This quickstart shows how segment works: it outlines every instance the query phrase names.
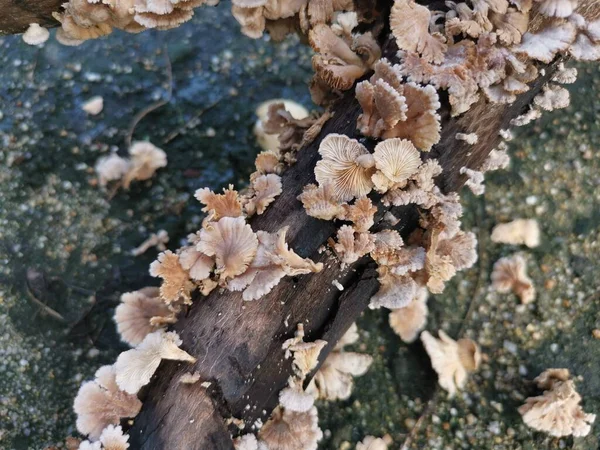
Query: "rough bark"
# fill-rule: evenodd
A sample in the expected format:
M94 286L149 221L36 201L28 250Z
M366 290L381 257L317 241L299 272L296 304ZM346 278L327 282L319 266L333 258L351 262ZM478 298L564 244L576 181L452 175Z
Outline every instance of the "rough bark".
M284 226L290 226L288 234L290 245L301 255L324 263L325 269L320 273L285 279L268 295L255 302L244 302L239 293L214 292L206 298L199 298L174 327L184 342L183 347L199 361L193 366L164 361L144 396L144 405L131 430L132 449L233 449L229 434L237 431L233 425L227 428L221 416L242 419L248 432L257 419L265 421L278 402L277 393L284 387L291 372L290 363L283 358L282 342L293 336L297 323L304 323L307 340L324 339L330 344L321 352L321 362L347 329L367 307L370 298L378 289L374 265L363 259L343 271L335 261L319 250L335 232L335 224L308 217L296 197L305 185L314 181L313 169L319 158L317 150L320 140L327 134L334 132L356 137L355 125L360 109L352 94L348 94L335 106L335 114L314 142L299 152L298 162L283 175L283 193L264 214L251 220L253 229L273 232ZM477 169L490 152L500 142L499 129L508 128L510 120L523 112L554 71L550 65L544 77L536 81L529 92L520 96L513 105L491 105L482 100L463 116L452 119L447 111L443 113L443 131L441 140L427 157L438 158L444 169L439 185L446 191L459 190L465 179L458 172L464 166ZM417 208L403 207L393 212L400 219L400 231L404 236L417 226ZM211 383L207 390L199 384L181 385L176 380L187 371L199 371L203 380ZM454 138L457 131L478 133L480 139L477 145L471 146ZM331 283L337 279L345 288L340 292ZM373 142L365 142L372 148Z
M52 13L59 10L63 0L0 0L0 35L5 34L15 34L24 32L31 23L37 23L42 26L47 27L53 27L58 25L58 22L52 17Z

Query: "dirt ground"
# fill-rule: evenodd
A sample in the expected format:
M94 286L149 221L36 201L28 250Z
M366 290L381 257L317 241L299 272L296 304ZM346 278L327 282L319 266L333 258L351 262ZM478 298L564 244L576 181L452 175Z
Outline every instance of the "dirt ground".
M50 40L41 50L24 45L17 36L0 39L0 324L0 449L41 449L76 433L71 405L81 381L90 378L99 365L112 362L124 348L115 331L111 316L121 293L155 283L146 270L158 252L153 249L136 258L129 253L151 233L165 228L171 237L169 248L177 248L188 233L197 230L203 215L192 193L198 188L245 184L258 149L253 135L254 109L262 100L278 97L290 98L311 107L306 84L311 74L309 52L293 39L280 44L243 38L224 6L204 11L184 27L164 33L119 34L72 49ZM517 131L510 145L512 160L509 169L488 175L485 194L479 198L465 192L465 226L479 237L479 260L475 267L457 276L443 294L430 297L428 331L444 330L454 337L470 336L481 344L485 361L463 392L450 401L440 388L421 344L405 344L388 328L386 311L369 311L358 321L362 339L355 349L374 355L375 361L367 376L357 379L354 394L346 401L319 405L320 422L325 434L321 449L350 449L367 434L391 434L394 448L437 449L599 449L600 420L586 439L552 439L525 427L516 409L534 391L531 380L547 367L568 367L574 375L586 412L600 414L600 340L594 339L591 331L600 327L600 262L600 70L582 66L577 84L570 86L572 107L546 115L536 123ZM130 191L110 195L99 187L92 167L99 157L117 149L124 156L134 114L161 100L169 102L143 118L133 132L133 139L149 139L168 153L169 165L150 181L135 184ZM521 251L538 291L535 303L521 306L515 296L491 292L489 274L497 258ZM495 244L489 238L493 225L519 217L539 220L543 243L535 249ZM88 116L80 109L83 101L100 94L106 104L100 116ZM39 303L43 303L59 314L50 316Z

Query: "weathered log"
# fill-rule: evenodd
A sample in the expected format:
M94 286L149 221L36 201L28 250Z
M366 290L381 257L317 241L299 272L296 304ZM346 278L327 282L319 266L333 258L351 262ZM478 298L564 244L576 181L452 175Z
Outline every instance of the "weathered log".
M278 401L278 393L286 384L291 371L290 361L283 358L282 343L293 335L298 323L303 323L308 341L323 339L329 343L320 356L321 362L347 329L367 307L370 297L379 289L374 266L364 259L344 270L321 249L335 232L335 224L308 217L296 197L306 184L314 182L314 166L319 159L318 144L324 136L333 132L359 138L355 129L360 107L350 92L335 107L335 115L325 126L317 139L299 152L297 163L283 175L283 193L268 209L266 213L251 220L252 229L272 232L289 225L288 237L291 247L303 256L324 263L325 269L320 273L285 279L268 295L254 302L243 302L240 293L214 292L206 298L197 298L194 304L174 327L183 340L183 348L199 359L195 366L164 362L143 396L144 405L130 432L133 449L233 449L229 435L237 430L233 425L227 428L221 416L242 419L249 431L258 418L265 422ZM533 98L553 75L552 65L546 68L546 75L532 84L532 89L511 105L490 105L482 99L461 117L451 119L447 106L443 115L442 139L427 157L438 159L445 170L438 183L446 191L460 190L465 178L458 173L461 167L478 168L490 152L500 142L499 129L508 128L510 120L525 111ZM393 212L400 220L400 233L406 235L416 227L418 215L415 207L403 207ZM176 380L187 371L199 371L202 380L212 383L206 390L201 384L183 385ZM471 146L454 138L458 131L478 133L479 143ZM340 292L331 283L337 279L345 288ZM372 148L375 143L367 141L366 146Z
M0 0L0 35L5 34L14 34L21 33L27 30L29 24L36 23L44 27L53 27L59 24L52 16L53 12L59 11L63 0Z

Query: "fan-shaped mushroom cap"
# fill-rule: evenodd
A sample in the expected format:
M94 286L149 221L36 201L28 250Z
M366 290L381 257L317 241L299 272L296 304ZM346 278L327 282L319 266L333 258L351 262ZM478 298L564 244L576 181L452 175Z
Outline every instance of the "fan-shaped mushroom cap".
M231 11L233 16L241 26L242 33L250 38L257 39L261 37L265 29L266 21L262 7L250 8L244 8L234 5L233 4Z
M540 389L546 389L541 396L527 398L525 403L518 410L526 424L530 427L557 437L573 435L577 437L589 435L591 427L597 415L585 413L580 404L581 396L576 392L574 382L568 379L569 374L567 369L549 369L535 379Z
M369 230L374 224L374 216L377 211L377 207L373 205L371 200L367 197L358 198L353 205L343 205L344 211L344 219L353 222L354 229L359 232L364 232Z
M426 7L418 4L413 0L395 0L391 10L390 19L390 25L397 44L401 50L420 53L426 61L431 62L440 63L444 60L444 56L447 49L444 38L439 33L429 34L429 27L431 16L430 10Z
M514 255L511 257L505 257L498 260L495 264L491 275L492 283L492 288L501 293L506 293L512 291L518 296L523 304L531 303L535 297L535 288L531 280L526 273L526 263L523 257L519 255Z
M379 172L373 175L373 182L379 191L384 192L395 185L405 182L416 173L421 163L420 155L418 151L410 141L404 139L394 138L392 139L387 139L376 145L373 157L375 161L375 166Z
M551 84L544 87L543 92L537 95L533 101L535 105L547 111L551 111L568 107L570 103L570 96L569 91L561 86Z
M266 445L269 450L317 450L318 444L323 435L318 426L317 408L313 407L308 412L300 412L288 411L278 407L273 413L271 417L260 430L258 436L260 440Z
M527 30L529 22L529 14L519 11L515 8L508 8L507 12L503 14L500 14L492 12L489 17L494 26L494 30L497 35L500 42L506 46L520 43L523 35Z
M278 133L267 133L264 127L269 117L269 109L271 105L282 105L285 110L295 119L299 120L307 118L309 114L308 110L302 105L294 101L286 99L271 99L260 104L255 111L258 118L254 126L254 133L260 146L265 150L269 150L274 151L278 149L279 145ZM266 173L279 173L277 172L263 172ZM257 170L258 166L258 157L257 160Z
M428 309L426 301L428 296L427 288L419 287L416 290L416 294L412 301L405 307L392 310L389 315L389 323L394 332L401 337L402 341L409 343L413 342L417 337L419 333L424 327L427 321Z
M311 384L307 390L314 393L317 398L321 398L327 400L341 400L346 399L351 395L354 383L353 376L361 376L365 374L372 363L373 358L369 355L351 352L345 352L337 350L331 353L326 359L319 370L315 375Z
M159 330L147 335L144 339L136 348L127 351L120 354L115 364L116 380L119 388L130 394L135 394L145 385L149 383L152 376L158 367L162 359L177 360L194 363L197 359L178 347L183 343L176 332L166 332L163 330Z
M197 250L196 246L200 240L199 232L198 234L191 234L188 239L192 245L181 248L179 256L179 262L182 268L188 271L189 277L196 281L201 281L208 278L215 264L213 258Z
M335 250L340 259L343 264L351 264L370 252L375 249L374 240L374 236L368 233L368 232L356 233L354 228L344 224L338 231L337 235L338 241L335 245Z
M40 45L47 41L49 37L49 31L45 28L36 23L31 23L26 31L22 36L24 42L30 45Z
M540 243L540 231L538 222L534 219L517 219L510 222L496 225L492 231L491 238L493 242L516 245L520 245L523 244L531 248L537 247Z
M403 247L404 243L402 238L397 230L384 230L374 234L374 241L375 247L371 252L371 256L379 265L393 265L398 259L398 251Z
M279 395L279 403L286 411L301 412L307 412L313 407L315 398L309 393L304 391L300 382L293 382L290 378L290 386L282 390Z
M307 214L312 217L324 220L332 220L336 218L344 217L346 213L344 207L337 199L334 194L334 186L328 182L318 187L312 183L305 186L302 193L297 198L302 202Z
M259 176L253 180L251 186L252 186L253 196L248 200L244 206L249 216L256 214L260 215L265 211L268 205L272 203L275 199L282 191L282 187L281 176L274 174L268 174Z
M317 340L313 342L302 342L291 345L286 349L293 353L294 359L293 363L299 377L303 378L311 372L318 364L318 359L322 349L327 345L327 341L321 340Z
M122 340L132 346L138 345L150 333L155 331L159 327L175 321L174 314L162 300L159 295L159 288L149 287L134 292L124 293L121 297L121 302L115 310L114 318L117 328Z
M139 141L133 143L129 150L129 154L131 158L131 168L125 176L123 180L123 186L127 189L133 180L146 180L152 177L158 168L167 166L167 155L163 150L146 141Z
M353 198L367 195L372 189L371 176L374 170L367 149L357 141L341 134L329 134L322 141L319 147L319 152L323 158L316 163L315 172L316 179L320 186L331 184L333 188L333 194L340 201L347 201Z
M600 19L595 19L597 20L584 24L580 29L577 38L569 49L570 54L576 59L580 61L595 61L600 60ZM577 14L573 14L572 18Z
M117 425L122 418L135 417L141 409L142 404L135 395L131 395L120 390L116 383L114 366L103 366L96 372L95 380L83 383L80 388L74 401L74 410L77 416L77 428L80 433L89 435L91 439L98 439L101 435L103 430L109 425Z
M547 26L537 33L525 33L520 44L513 49L517 53L549 64L558 52L566 50L574 42L577 33L575 28L570 22L564 22Z
M131 167L131 163L126 159L121 157L115 153L113 153L107 156L104 156L98 159L95 165L95 170L99 178L99 182L101 186L106 186L109 182L122 179Z
M100 436L99 440L102 445L102 450L127 450L130 446L128 442L129 435L123 433L121 426L108 425L102 432Z
M224 217L202 229L200 233L200 241L197 245L198 250L209 256L214 256L216 260L216 273L220 274L222 279L231 278L241 274L245 271L255 256L258 245L258 240L250 225L246 224L244 218L240 217L235 218L229 217Z
M233 185L229 185L228 189L223 188L223 194L217 194L213 192L208 188L202 188L197 190L194 195L199 202L206 206L201 210L204 212L214 211L213 220L217 220L223 217L238 217L242 216L242 207L237 190L233 190Z
M190 281L188 272L182 267L179 260L179 256L168 250L159 254L156 261L151 264L149 274L154 277L159 277L163 279L160 289L161 298L168 304L175 303L182 299L184 303L191 304L191 292L194 288L194 284Z
M566 18L570 16L574 11L578 4L578 0L535 0L538 5L538 12L546 16L551 17L555 17Z
M421 340L431 360L432 365L438 376L438 382L442 388L449 392L449 397L453 397L457 391L465 386L467 379L467 372L475 370L479 367L481 356L479 348L475 342L469 339L462 339L455 341L448 336L444 331L439 330L439 339L434 338L428 331L424 331L421 335Z
M377 269L379 275L378 280L380 284L379 290L370 300L369 308L374 309L385 307L391 309L401 308L406 306L411 302L415 295L417 287L416 282L409 276L404 275L400 276L394 274L390 268L381 264Z

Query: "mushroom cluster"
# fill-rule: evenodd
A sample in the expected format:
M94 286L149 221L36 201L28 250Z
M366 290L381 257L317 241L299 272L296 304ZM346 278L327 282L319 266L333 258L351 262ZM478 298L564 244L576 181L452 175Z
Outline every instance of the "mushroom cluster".
M570 378L569 369L548 369L534 379L538 389L544 390L543 395L527 398L525 404L520 407L519 411L525 423L533 429L547 433L552 436L560 437L572 435L576 437L589 435L591 427L597 415L585 413L580 405L581 397L575 389L574 383Z
M215 6L220 0L91 0L71 0L63 4L64 12L52 14L61 24L61 28L57 32L56 37L58 41L65 45L78 45L87 40L101 37L110 34L114 28L133 33L138 33L145 30L154 28L162 30L174 28L191 19L194 13L194 8L204 5Z

